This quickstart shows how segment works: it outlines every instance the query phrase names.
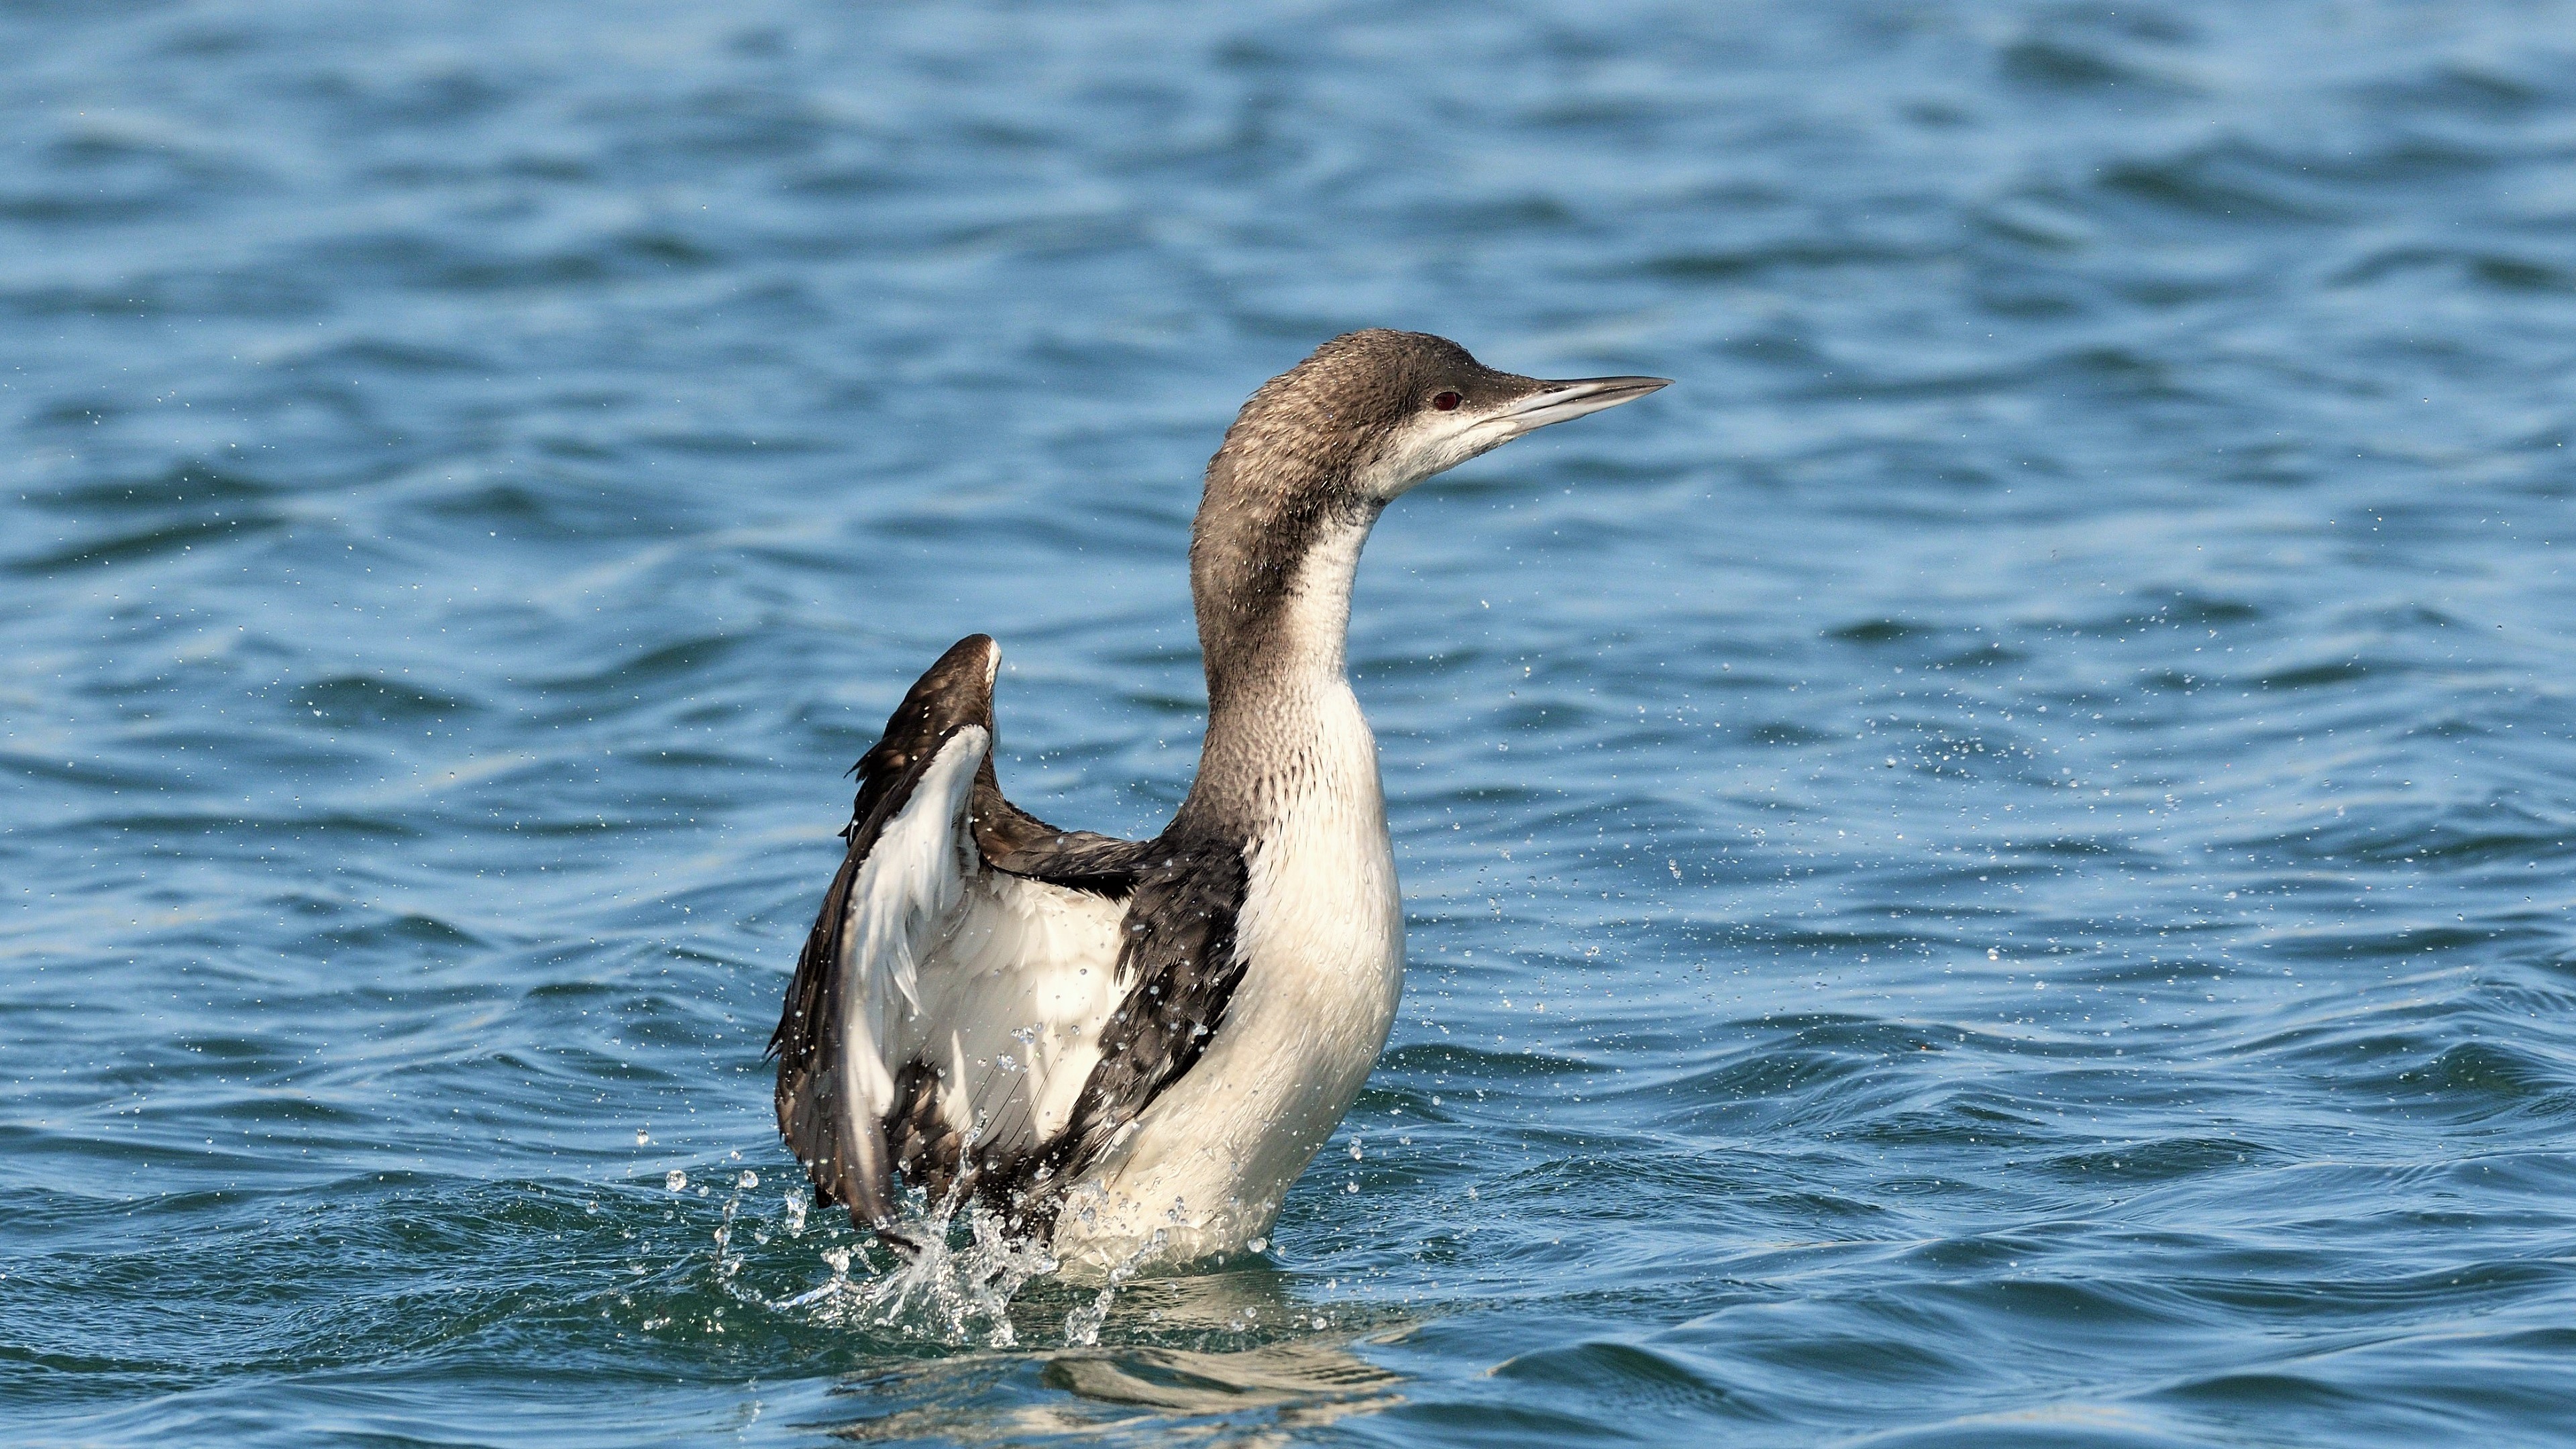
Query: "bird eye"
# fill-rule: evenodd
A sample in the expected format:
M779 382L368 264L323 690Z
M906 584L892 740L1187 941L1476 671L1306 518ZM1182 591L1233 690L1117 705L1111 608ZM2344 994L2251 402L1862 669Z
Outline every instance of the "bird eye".
M1446 412L1457 409L1463 400L1459 393L1445 390L1436 394L1431 401L1433 407L1437 410Z

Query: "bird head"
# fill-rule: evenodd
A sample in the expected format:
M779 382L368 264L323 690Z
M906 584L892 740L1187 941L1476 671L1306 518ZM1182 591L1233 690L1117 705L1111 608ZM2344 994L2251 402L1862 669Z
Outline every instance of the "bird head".
M1631 401L1668 385L1668 379L1636 376L1544 380L1487 368L1454 341L1428 334L1372 328L1335 337L1254 394L1229 430L1225 452L1263 461L1262 479L1281 486L1329 489L1336 503L1380 508L1421 482L1539 428Z

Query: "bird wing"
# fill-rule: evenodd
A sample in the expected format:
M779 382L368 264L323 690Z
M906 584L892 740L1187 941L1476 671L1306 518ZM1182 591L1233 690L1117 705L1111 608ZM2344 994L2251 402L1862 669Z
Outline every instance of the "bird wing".
M780 1061L775 1100L782 1136L808 1169L820 1201L846 1204L856 1225L882 1228L893 1222L895 1171L936 1192L988 1166L1032 1169L1071 1124L1102 1057L1102 1030L1122 1002L1120 927L1142 844L1048 827L1003 800L992 767L991 685L999 648L979 634L956 644L910 690L878 743L861 758L846 851L799 958L770 1048Z
M1120 939L1118 978L1122 992L1101 1033L1098 1060L1062 1132L1046 1147L1045 1165L1060 1182L1077 1177L1119 1142L1153 1100L1195 1066L1222 1022L1245 967L1237 949L1236 925L1249 875L1242 849L1231 841L1166 837L1153 843L1135 864Z

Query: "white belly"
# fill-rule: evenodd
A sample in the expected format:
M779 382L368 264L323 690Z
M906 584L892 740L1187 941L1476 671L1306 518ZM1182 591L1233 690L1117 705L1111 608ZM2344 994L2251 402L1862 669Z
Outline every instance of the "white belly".
M1093 1277L1119 1266L1181 1261L1236 1250L1269 1231L1287 1192L1356 1098L1386 1041L1402 987L1402 914L1372 739L1346 688L1328 711L1309 772L1248 850L1248 889L1236 923L1237 948L1246 967L1204 1056L1146 1110L1132 1131L1067 1194L1052 1246L1069 1272Z

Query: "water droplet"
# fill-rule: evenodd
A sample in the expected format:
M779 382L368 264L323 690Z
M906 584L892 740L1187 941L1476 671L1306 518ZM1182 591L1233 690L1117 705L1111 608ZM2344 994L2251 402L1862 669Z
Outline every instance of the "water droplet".
M749 1170L744 1170L738 1175L737 1184L740 1188L750 1189L759 1187L759 1178L756 1172Z
M664 1178L666 1190L673 1192L680 1192L689 1184L686 1172L674 1169L668 1172Z
M1248 1250L1254 1253L1260 1253L1266 1251L1268 1245L1266 1237L1254 1237L1248 1241L1247 1246Z
M635 1141L638 1146L650 1145L651 1139L647 1130L640 1128L635 1131Z

